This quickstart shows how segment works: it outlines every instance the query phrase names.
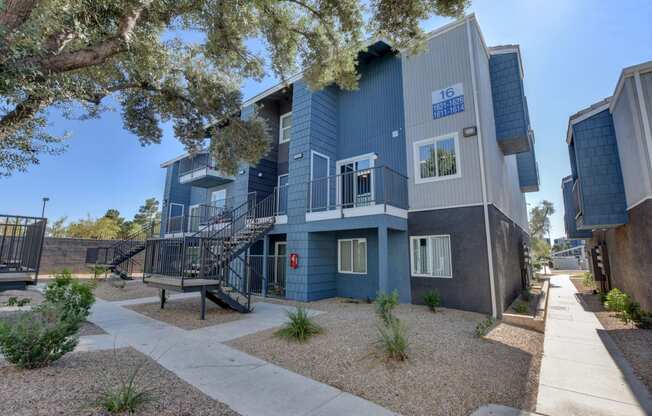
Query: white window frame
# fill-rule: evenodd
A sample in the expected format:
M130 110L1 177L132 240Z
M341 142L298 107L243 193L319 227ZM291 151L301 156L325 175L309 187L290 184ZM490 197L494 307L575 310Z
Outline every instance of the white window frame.
M282 174L277 176L276 198L276 212L278 213L280 205L280 187L281 187L280 183L280 179L283 177L288 177L288 181L289 179L289 173L285 173L287 174ZM286 208L285 206L286 212L288 208L287 205L287 200L286 202ZM289 185L289 181L287 185L285 185L285 186Z
M292 113L291 111L280 115L279 120L279 144L288 142L292 139L283 140L283 132L284 130L289 128L290 129L292 128L293 120L292 123L289 127L283 127L283 120L288 117L292 117Z
M368 246L366 238L347 238L343 239L338 239L337 242L338 269L338 273L344 274L367 275L368 271ZM353 248L353 241L364 242L365 246L365 253L364 272L353 272L353 265L354 261L353 257L354 253ZM347 241L351 242L351 271L343 271L341 265L341 243Z
M201 204L195 204L193 205L189 205L189 209L188 212L189 214L187 228L187 232L194 232L191 229L193 218L192 213L194 208L199 208ZM198 229L194 231L198 231L200 227L200 222L197 223ZM201 211L200 209L199 212Z
M418 184L459 178L462 176L461 163L461 158L459 146L459 136L457 132L455 132L418 141L413 144L413 159L415 183ZM456 164L457 171L455 175L437 176L426 178L421 178L420 159L419 147L430 144L435 144L440 141L446 140L452 138L454 139L455 146ZM438 171L438 166L436 166L434 170Z
M371 201L375 201L375 161L378 157L376 153L368 153L366 154L360 155L353 157L336 161L336 177L338 178L336 182L336 202L337 206L342 205L341 184L343 178L340 169L342 165L358 162L364 160L370 160L370 165L369 169L371 172ZM357 181L354 179L354 195L357 194Z
M168 212L166 230L167 233L170 227L170 220L173 218L177 218L171 216L172 207L175 205L177 206L181 206L182 208L181 213L181 217L183 217L185 213L185 205L180 203L174 203L170 202L168 208ZM179 230L183 231L183 226L181 226Z
M451 241L451 236L448 234L442 234L440 235L426 235L410 236L410 254L411 274L412 276L421 277L453 279L453 267ZM449 260L450 262L450 270L451 268L450 276L442 276L434 274L434 258L432 255L432 243L430 239L434 237L447 237L448 245L450 256ZM427 243L427 251L429 256L430 270L432 270L432 274L418 273L416 270L416 265L414 261L414 246L413 241L421 239L426 239Z
M318 179L322 179L326 178L327 188L327 197L326 210L330 209L330 164L331 160L330 157L314 150L311 150L310 167L309 204L310 209L312 210L312 194L314 183L314 157L316 156L321 157L327 159L327 175L323 178Z

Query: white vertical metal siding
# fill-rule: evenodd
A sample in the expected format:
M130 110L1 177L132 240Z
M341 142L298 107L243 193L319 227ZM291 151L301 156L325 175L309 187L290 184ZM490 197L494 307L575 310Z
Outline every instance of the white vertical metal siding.
M410 209L440 208L460 205L478 204L482 203L477 137L465 138L462 134L462 128L475 125L475 119L467 36L465 26L462 25L428 41L427 50L414 56L403 55L402 59L406 138L408 183ZM415 184L413 167L414 159L413 146L414 142L455 132L459 133L460 167L462 174L460 178L419 184ZM432 92L461 82L464 84L465 106L464 112L434 120L432 116Z

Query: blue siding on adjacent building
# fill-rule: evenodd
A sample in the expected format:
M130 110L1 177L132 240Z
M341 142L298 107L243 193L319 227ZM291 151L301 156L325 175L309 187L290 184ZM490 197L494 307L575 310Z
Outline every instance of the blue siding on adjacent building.
M577 227L584 230L589 229L613 226L627 223L626 200L615 131L612 117L608 109L606 109L584 120L572 125L572 150L571 159L575 159L575 166L580 187L582 216L578 219Z
M162 209L162 222L161 233L165 233L165 224L167 224L167 218L168 216L170 203L184 204L184 213L187 211L191 201L191 195L193 187L190 185L179 183L179 162L176 162L166 168L166 178Z
M573 182L572 175L563 179L562 180L562 185L564 209L564 221L566 236L570 239L587 239L592 237L592 232L589 230L578 230L575 218L577 214L573 200Z
M528 137L529 126L526 101L520 71L519 59L517 53L501 53L490 56L490 70L497 140L504 154L515 154L529 151L531 143Z
M339 91L338 97L337 140L337 159L344 159L367 153L377 153L379 157L377 165L386 165L406 176L406 155L402 77L400 58L394 55L387 55L361 66L360 73L359 89L352 91ZM397 137L392 137L393 132L398 133Z
M531 150L526 152L516 154L518 175L519 177L519 185L522 192L535 192L539 191L539 175L535 152L534 143L531 142Z

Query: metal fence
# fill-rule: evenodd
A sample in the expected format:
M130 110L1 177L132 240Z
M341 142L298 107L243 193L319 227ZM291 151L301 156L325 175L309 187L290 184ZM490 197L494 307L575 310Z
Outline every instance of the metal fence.
M347 172L315 179L309 182L308 193L308 212L314 212L363 207L382 204L407 209L407 177L386 166L370 168Z
M265 283L263 280L263 268L265 260L265 256L261 255L249 255L251 267L253 272L250 277L250 285L252 293L269 296L278 297L285 297L286 272L287 256L283 255L267 255L267 279Z
M35 280L39 270L43 244L47 220L42 218L7 215L0 215L0 273L25 272L35 273Z

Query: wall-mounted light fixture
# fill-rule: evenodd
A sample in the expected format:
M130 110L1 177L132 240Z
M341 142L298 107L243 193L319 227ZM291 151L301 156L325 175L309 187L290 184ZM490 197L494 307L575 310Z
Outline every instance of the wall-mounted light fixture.
M238 173L240 174L238 175L244 175L246 173L245 169L241 169Z
M463 136L465 137L469 137L476 136L477 134L477 127L475 126L469 126L471 127L467 127L463 128Z

